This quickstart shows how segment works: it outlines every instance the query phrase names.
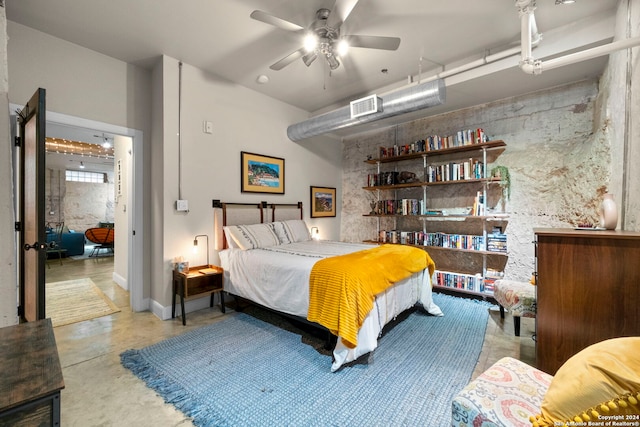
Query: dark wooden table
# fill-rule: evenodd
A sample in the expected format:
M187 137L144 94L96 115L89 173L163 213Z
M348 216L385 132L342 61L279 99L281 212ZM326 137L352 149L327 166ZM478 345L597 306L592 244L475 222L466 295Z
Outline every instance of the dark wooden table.
M39 426L60 426L60 390L64 388L64 383L56 344L50 319L38 321L0 328L0 426L10 425Z

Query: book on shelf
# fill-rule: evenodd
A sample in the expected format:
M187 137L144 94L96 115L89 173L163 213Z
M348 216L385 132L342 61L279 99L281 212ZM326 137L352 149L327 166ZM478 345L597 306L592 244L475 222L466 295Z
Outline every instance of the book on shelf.
M480 216L485 215L484 195L482 191L478 191L474 199L474 202L472 210L472 215L476 216Z
M507 235L501 232L495 231L487 234L487 251L496 252L500 252L507 253Z
M504 272L491 268L487 268L485 273L484 284L486 292L494 293L494 287L495 281L504 278Z
M388 199L386 200L381 200L377 201L374 210L377 215L421 215L424 210L424 201L417 199Z
M437 135L433 135L426 138L426 146L428 150L437 150L458 147L486 142L489 140L489 139L482 128L462 130L455 133L457 134L442 137Z
M212 274L219 273L220 271L219 269L215 268L205 268L197 270L199 273L207 275Z
M432 232L428 233L424 233L424 240L421 244L425 246L432 246L446 248L457 249L474 250L478 251L483 249L483 236L477 235L470 235L450 234L439 232Z
M380 146L378 153L379 159L383 159L397 157L409 154L440 150L477 144L490 141L482 128L470 129L457 131L455 134L446 136L432 135L420 140L405 144L397 144L387 147Z
M481 251L484 247L483 243L484 239L482 235L470 235L450 234L439 232L409 231L395 230L380 230L378 236L378 241L382 243L397 243L446 248L451 249L457 249Z
M474 274L476 275L458 273L436 270L434 274L437 286L460 289L476 292L485 292L485 285L484 280L480 274Z
M396 144L390 147L379 147L379 157L380 159L396 157L414 153L418 153L426 151L426 140L418 140L411 143L407 144L400 145Z
M482 162L476 159L470 159L462 162L452 162L435 165L428 165L427 170L427 182L438 182L459 181L473 179L479 179L484 178L484 167Z

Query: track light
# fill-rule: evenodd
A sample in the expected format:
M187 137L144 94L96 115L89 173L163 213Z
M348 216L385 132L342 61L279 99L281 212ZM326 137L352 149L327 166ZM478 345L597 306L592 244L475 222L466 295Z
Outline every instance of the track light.
M81 161L80 164L80 169L84 169L85 167L84 163Z

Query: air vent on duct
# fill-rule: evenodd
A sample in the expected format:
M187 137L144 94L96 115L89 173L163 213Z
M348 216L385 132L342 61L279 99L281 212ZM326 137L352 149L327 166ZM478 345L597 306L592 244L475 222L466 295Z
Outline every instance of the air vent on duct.
M356 100L350 102L350 110L352 119L358 117L367 115L375 113L382 111L382 99L374 95L372 95Z
M403 114L418 110L443 104L445 100L445 85L443 79L437 79L404 88L382 96L380 111L354 118L351 117L350 107L346 106L289 126L286 131L289 139L295 142L308 138L353 126Z

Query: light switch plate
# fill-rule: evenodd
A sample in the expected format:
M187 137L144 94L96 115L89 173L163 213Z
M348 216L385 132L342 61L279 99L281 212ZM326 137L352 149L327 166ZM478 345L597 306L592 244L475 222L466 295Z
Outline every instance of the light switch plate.
M204 121L203 125L203 129L204 133L211 134L213 133L213 123L210 121Z
M177 200L176 203L176 210L182 212L184 212L188 211L188 201L186 200Z

